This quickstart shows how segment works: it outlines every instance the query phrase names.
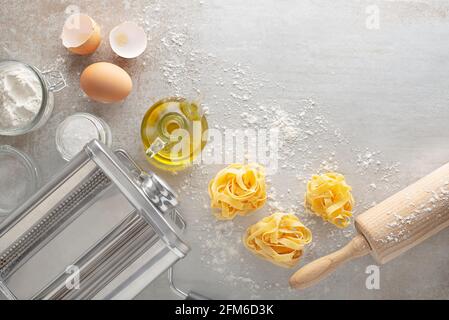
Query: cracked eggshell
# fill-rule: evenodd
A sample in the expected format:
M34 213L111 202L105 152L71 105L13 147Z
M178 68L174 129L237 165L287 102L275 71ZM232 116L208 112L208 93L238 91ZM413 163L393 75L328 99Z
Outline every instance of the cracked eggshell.
M147 46L147 37L144 29L139 26L133 22L125 22L113 28L109 35L109 39L112 50L120 57L129 59L138 57L144 52Z
M100 28L96 22L86 14L74 14L67 18L62 31L61 37L63 45L71 52L80 55L88 55L94 53L101 43L101 39Z

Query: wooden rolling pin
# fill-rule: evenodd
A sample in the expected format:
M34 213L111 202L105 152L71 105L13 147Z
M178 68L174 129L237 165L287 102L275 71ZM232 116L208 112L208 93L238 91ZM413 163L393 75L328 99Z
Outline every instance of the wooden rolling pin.
M383 264L396 257L430 237L449 226L449 163L440 168L360 215L356 217L355 224L358 234L342 249L314 261L300 269L290 278L290 285L295 288L306 288L318 282L327 276L342 264L352 259L366 255L370 253L379 264Z

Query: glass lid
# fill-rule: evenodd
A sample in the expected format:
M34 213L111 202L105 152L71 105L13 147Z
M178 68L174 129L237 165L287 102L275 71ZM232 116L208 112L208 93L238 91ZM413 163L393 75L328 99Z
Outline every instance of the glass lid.
M38 169L31 158L22 152L8 145L0 145L0 218L4 218L25 201L30 196L36 191L39 181Z

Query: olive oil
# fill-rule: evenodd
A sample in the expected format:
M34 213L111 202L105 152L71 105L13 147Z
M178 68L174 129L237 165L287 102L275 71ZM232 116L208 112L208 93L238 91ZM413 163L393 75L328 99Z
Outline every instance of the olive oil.
M148 160L157 167L167 170L181 170L191 165L194 159L199 155L206 144L207 140L207 135L208 123L198 104L190 102L183 98L168 98L155 103L146 113L143 119L141 127L141 134L142 140Z

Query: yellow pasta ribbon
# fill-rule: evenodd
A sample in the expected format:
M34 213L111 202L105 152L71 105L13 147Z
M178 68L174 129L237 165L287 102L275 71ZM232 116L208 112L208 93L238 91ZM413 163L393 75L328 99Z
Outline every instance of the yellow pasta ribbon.
M214 179L210 181L208 188L209 195L211 199L211 207L218 210L214 215L220 220L232 220L237 214L244 216L264 205L267 197L266 192L265 171L263 167L258 164L232 164L219 172Z
M305 198L305 205L317 215L322 217L326 221L330 222L340 228L345 228L350 224L351 220L354 201L353 197L351 193L352 188L346 183L345 178L342 174L331 172L320 175L313 175L311 179L308 183Z
M312 240L312 234L310 230L302 224L297 216L293 214L277 213L264 218L262 220L248 228L243 240L245 247L256 255L277 265L288 268L293 267L299 260L303 253L304 245L309 244Z

